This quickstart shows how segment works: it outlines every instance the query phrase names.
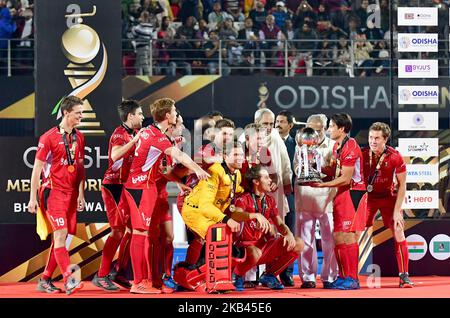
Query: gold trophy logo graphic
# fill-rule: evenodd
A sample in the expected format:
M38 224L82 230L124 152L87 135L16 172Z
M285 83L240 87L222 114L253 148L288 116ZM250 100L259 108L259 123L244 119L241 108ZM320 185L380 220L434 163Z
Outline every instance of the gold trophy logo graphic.
M64 71L73 89L68 95L72 95L84 99L83 120L77 128L87 135L104 135L105 131L100 127L100 123L97 118L89 101L85 98L98 87L103 80L107 69L108 57L105 46L101 41L96 31L87 25L83 24L83 17L93 17L96 13L96 6L93 6L92 12L88 13L79 13L64 15L68 19L76 18L76 23L70 26L63 34L61 40L61 45L63 53L70 62ZM103 58L100 66L97 71L92 62L99 52L102 47ZM59 106L62 100L61 99L53 111L52 115L58 112L57 119L62 116Z

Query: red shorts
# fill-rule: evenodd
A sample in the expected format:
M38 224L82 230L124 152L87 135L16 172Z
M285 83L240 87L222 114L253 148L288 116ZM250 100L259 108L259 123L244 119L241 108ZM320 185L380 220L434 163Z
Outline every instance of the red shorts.
M172 216L170 212L169 207L168 198L158 197L156 201L154 210L152 216L151 224L152 226L156 226L172 220Z
M261 250L261 256L257 264L267 264L272 262L276 258L287 252L287 247L283 246L283 242L284 238L282 237L278 237L276 238L272 238L265 242L264 240L260 240L254 245Z
M148 231L150 227L151 218L155 206L157 195L157 191L155 186L148 189L124 189L126 199L129 207L132 228L137 230L144 231Z
M341 192L337 194L333 202L333 214L334 232L350 232L363 231L365 227L366 213L365 214L364 204L360 205L361 202L365 203L362 199L365 191L360 191L352 190L354 191L346 190L348 191Z
M128 205L125 197L124 188L122 184L103 184L101 189L103 201L105 205L108 219L111 228L122 228L126 226L130 227L130 214Z
M40 191L40 197L44 207L46 215L51 224L54 231L67 228L69 234L75 235L77 223L76 219L78 191L74 191L70 193L61 191L57 189L52 189L46 188Z
M393 214L395 206L396 200L398 198L391 196L387 196L384 198L371 198L370 195L367 204L367 220L366 224L368 228L373 225L376 213L380 210L384 226L388 228L392 228L393 224Z

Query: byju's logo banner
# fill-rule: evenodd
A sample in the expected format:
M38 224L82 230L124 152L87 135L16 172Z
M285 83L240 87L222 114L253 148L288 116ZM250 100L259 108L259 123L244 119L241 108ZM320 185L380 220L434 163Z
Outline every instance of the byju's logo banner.
M438 60L398 60L398 78L438 78Z

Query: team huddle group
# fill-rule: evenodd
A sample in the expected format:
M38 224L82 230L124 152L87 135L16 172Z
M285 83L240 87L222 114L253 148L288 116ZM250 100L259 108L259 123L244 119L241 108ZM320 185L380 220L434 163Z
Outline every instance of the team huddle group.
M183 289L209 292L240 291L260 285L277 290L294 286L293 263L297 258L302 288L315 288L318 266L315 238L316 223L319 223L322 241L323 263L320 278L324 289L360 289L358 276L359 238L366 227L372 226L376 213L380 211L385 226L391 230L395 238L395 253L399 271L400 287L414 287L408 276L408 250L403 230L404 224L401 208L406 189L406 166L399 152L387 145L391 132L388 125L378 122L369 127L368 147L362 150L354 139L349 136L352 125L351 116L343 113L331 115L329 119L323 114L310 115L305 126L318 137L319 143L315 146L316 162L310 166L321 171L322 181L299 184L296 179L302 168L302 140L298 137L307 129L299 129L294 139L290 133L294 125L292 113L283 111L276 115L266 107L256 111L253 123L246 125L242 135L237 137L235 123L218 112L203 116L195 122L194 132L201 132L202 145L192 158L183 151L183 118L171 98L160 98L149 107L154 123L143 128L143 110L137 101L125 100L117 107L121 123L110 137L108 153L109 163L102 184L102 194L111 230L104 246L100 268L91 282L107 292L119 291L121 287L140 294L172 293ZM42 213L52 226L52 244L44 272L38 283L37 290L50 293L63 292L53 284L54 271L59 266L63 277L65 292L70 294L82 288L84 283L75 277L66 246L67 234L76 235L76 213L84 209L84 156L85 142L83 134L75 128L82 121L83 101L76 96L67 96L60 105L61 122L40 137L31 179L29 211ZM175 182L180 190L177 200L178 209L187 227L189 245L185 260L173 266L173 225L166 188L167 182ZM228 246L225 241L215 246L225 248L225 254L209 247L226 237L230 238ZM133 280L129 283L126 272L131 258ZM215 261L205 262L205 245L209 253ZM206 277L207 266L213 266L214 274ZM117 262L112 263L118 250Z

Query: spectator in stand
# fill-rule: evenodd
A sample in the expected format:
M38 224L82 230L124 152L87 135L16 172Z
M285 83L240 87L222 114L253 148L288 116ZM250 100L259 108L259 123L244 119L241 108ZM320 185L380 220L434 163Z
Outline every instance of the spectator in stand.
M267 12L265 9L266 0L255 0L256 2L256 7L250 11L249 16L253 21L254 28L258 30L259 31L265 22L267 16Z
M259 38L262 42L260 44L263 50L265 58L265 63L266 67L270 67L271 63L275 62L275 51L274 49L277 45L277 39L278 41L282 40L282 33L279 27L275 26L275 19L273 15L268 15L266 18L266 22L261 28L259 32Z
M350 77L354 77L354 74L352 62L352 58L353 50L349 44L349 40L345 36L341 35L338 42L337 46L333 50L333 56L334 66L336 69L336 75L341 76L349 75Z
M242 73L246 75L253 73L253 67L255 63L255 60L259 61L260 55L258 48L258 30L253 27L253 21L250 17L246 17L244 24L244 28L238 32L238 39L240 44L243 48L242 53L242 67L244 68Z
M283 1L278 1L276 5L277 10L272 13L272 14L275 18L275 24L281 29L283 29L285 25L285 21L288 19L290 19L290 15L288 14L286 9L285 4Z
M16 23L17 27L14 37L23 40L14 45L15 49L13 52L13 58L20 64L20 68L14 73L17 75L24 75L33 73L34 60L33 61L34 53L34 41L30 40L34 38L34 32L33 13L32 9L28 8L24 10L20 10L19 17Z
M173 17L173 21L178 21L179 17L180 10L180 6L179 4L180 0L170 0L170 5Z
M155 39L156 37L155 27L150 21L150 16L147 11L143 11L139 19L139 24L132 29L132 32L135 39L136 53L136 59L135 66L137 75L151 75L150 55L151 51L150 40Z
M169 65L170 55L168 49L173 43L176 31L170 26L170 22L169 17L163 17L160 28L157 34L158 40L156 44L156 49L154 53L157 52L157 61L156 74L163 74L163 70L166 75L171 75L173 74L172 70L169 70Z
M198 23L198 29L195 34L195 39L204 40L208 38L208 33L209 31L207 22L203 19L200 19Z
M6 70L7 60L6 62L8 43L8 39L11 39L16 29L16 24L13 22L9 8L6 5L7 0L0 0L0 75L6 74Z
M139 15L140 14L145 11L149 12L150 20L152 21L157 19L157 15L165 11L158 1L152 0L144 0L142 1L141 2L141 6L138 11Z
M242 9L238 7L239 8L233 8L228 10L229 16L232 17L234 22L244 22L245 20L245 16L242 12Z
M224 6L225 11L230 15L231 15L231 10L240 8L239 7L239 0L222 0L222 2Z
M221 25L229 15L226 12L222 11L222 7L220 2L215 2L213 8L213 12L210 13L208 17L208 21L210 28L211 29L220 28Z
M373 50L372 44L366 38L364 33L360 32L358 36L354 42L354 54L355 64L359 73L360 77L370 76L373 70L374 61L370 55Z
M313 56L313 61L314 61L313 65L314 75L319 75L319 76L323 75L332 76L333 74L333 47L327 39L322 38L320 43L318 45L318 49Z
M203 15L202 15L204 20L208 20L208 17L211 12L213 12L213 9L214 3L218 1L219 0L201 0L201 1L203 5Z
M318 23L317 28L318 36L321 38L325 38L333 41L334 45L335 44L337 43L337 39L341 36L347 37L347 33L346 33L339 29L335 28L332 26L330 21L322 21Z
M350 18L351 14L349 11L349 9L348 5L346 1L342 1L341 5L340 6L340 10L335 12L334 15L332 12L332 16L331 21L333 26L346 32L348 31L348 22Z
M285 25L282 31L285 36L286 39L290 41L294 39L295 37L295 30L293 26L293 22L290 18L285 21Z
M359 26L360 26L360 22L358 18L359 17L353 16L349 18L348 25L349 29L348 31L349 39L353 41L354 40L357 38L358 33L360 29Z
M317 21L331 21L331 18L329 12L326 7L323 3L321 3L318 8L317 17Z
M328 9L331 15L332 14L336 12L339 11L341 6L342 0L322 0L322 4L324 4Z
M194 39L195 33L196 33L195 28L196 20L194 16L189 16L185 21L178 29L177 32L177 34L185 36L185 38L189 40Z
M378 75L382 73L385 69L389 74L390 70L390 54L388 48L387 50L387 45L386 41L382 40L380 42L379 40L375 46L374 52L375 54L375 59L373 67L375 68L375 73Z
M317 14L315 13L313 8L309 5L308 1L304 0L303 0L298 7L296 11L295 15L293 19L295 29L301 28L304 24L306 19L307 20L311 21L315 24L317 20Z
M183 0L181 4L181 8L179 13L178 16L179 20L183 23L185 23L188 18L192 16L193 17L198 20L199 19L198 10L198 0Z
M294 59L291 64L291 76L294 76L298 65L301 60L305 61L306 69L306 76L312 76L312 71L313 63L312 58L314 53L317 48L317 33L313 29L310 23L304 23L302 29L297 30L293 38L298 41L295 43L296 51L296 55Z
M368 12L369 0L362 0L361 2L361 6L357 9L355 11L355 15L358 16L360 23L360 27L362 28L366 28L367 26L367 20L369 15Z
M207 63L208 71L210 75L215 75L219 67L219 53L221 54L222 62L222 75L225 76L229 75L231 71L229 67L226 62L227 52L225 48L220 49L220 44L218 35L216 31L213 30L209 32L209 40L204 46L206 59Z
M389 1L387 0L381 0L380 2L380 6L381 24L381 28L385 33L389 31L390 28L389 15L390 17L389 12L390 8L389 7ZM393 24L396 25L396 23Z
M232 18L227 18L222 25L219 32L219 37L222 41L222 47L225 47L227 50L228 65L233 66L231 65L236 65L240 63L242 59L242 53L243 47L239 45L236 41L238 34L234 27Z
M170 58L169 67L170 75L175 76L177 69L182 69L182 73L185 75L192 75L192 70L190 62L189 64L188 54L192 49L192 44L187 40L186 36L181 34L177 34L173 43L169 46L169 50Z
M292 16L296 11L300 4L303 0L286 0L285 2L287 10Z

